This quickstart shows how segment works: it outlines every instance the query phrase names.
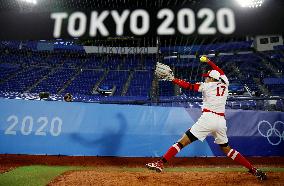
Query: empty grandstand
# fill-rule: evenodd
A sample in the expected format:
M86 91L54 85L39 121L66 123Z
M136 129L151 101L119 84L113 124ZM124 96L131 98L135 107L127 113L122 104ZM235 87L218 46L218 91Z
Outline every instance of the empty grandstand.
M166 81L158 81L155 77L153 71L158 60L172 67L176 76L192 82L202 82L201 74L208 70L199 63L199 56L205 54L213 60L225 71L231 83L229 89L232 101L229 100L227 106L231 108L242 109L266 109L267 102L263 99L278 97L274 105L273 110L283 110L283 104L281 97L284 93L283 89L284 85L283 81L284 53L283 48L279 45L268 51L257 51L253 40L237 39L229 41L225 40L214 41L207 39L195 44L177 45L168 44L164 41L157 45L153 42L148 46L137 47L137 43L152 40L148 38L137 40L131 38L122 41L130 47L121 47L113 46L109 44L116 44L117 40L100 40L100 42L107 44L113 48L100 46L88 46L88 52L84 45L86 41L73 40L69 41L1 41L0 46L1 53L0 57L1 75L0 83L1 95L5 97L24 97L24 95L33 95L32 99L38 99L36 95L42 92L48 92L56 99L60 100L65 93L71 93L74 97L74 101L84 101L99 102L104 101L133 103L138 104L150 104L171 105L191 107L200 107L200 94L183 90ZM107 96L99 93L97 89L102 86L110 88L111 93ZM106 52L90 52L90 47L97 48ZM135 53L134 50L141 50L141 48L145 51ZM236 100L237 98L251 100Z

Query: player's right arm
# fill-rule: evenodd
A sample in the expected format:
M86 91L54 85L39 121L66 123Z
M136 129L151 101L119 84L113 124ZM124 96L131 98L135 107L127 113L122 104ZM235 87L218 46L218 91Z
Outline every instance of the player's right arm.
M225 74L223 70L218 67L214 62L205 56L202 56L200 59L201 62L204 62L208 64L213 68L211 69L218 71L220 73L222 81L223 80L228 86L229 84L229 83L228 79Z

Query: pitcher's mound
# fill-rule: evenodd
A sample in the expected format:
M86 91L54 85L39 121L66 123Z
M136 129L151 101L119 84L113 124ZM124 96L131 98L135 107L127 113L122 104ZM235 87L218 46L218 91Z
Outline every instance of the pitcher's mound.
M248 173L242 172L167 172L159 173L147 171L143 172L122 171L120 172L110 170L110 171L87 170L85 171L71 171L64 174L58 177L48 185L53 186L66 185L70 186L75 185L104 185L108 186L112 185L127 186L164 185L166 186L171 185L202 185L200 186L214 185L218 186L223 185L251 185L249 186L258 185L262 185L263 183L266 185L281 185L281 183L284 183L284 172L273 172L268 173L268 180L262 181L257 180L256 178Z

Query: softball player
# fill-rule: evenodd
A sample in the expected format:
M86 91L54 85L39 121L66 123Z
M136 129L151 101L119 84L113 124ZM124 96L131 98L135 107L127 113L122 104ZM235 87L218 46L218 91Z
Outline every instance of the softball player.
M192 84L184 81L180 79L175 78L170 68L166 65L159 63L158 64L155 72L158 77L164 79L171 81L176 84L185 89L201 92L203 98L202 115L194 125L187 131L183 135L178 141L178 142L171 146L161 159L155 162L150 163L146 164L146 167L152 170L156 170L158 172L162 172L164 163L168 162L171 158L175 156L181 149L193 142L197 140L203 141L210 133L214 136L215 140L214 142L219 145L222 151L231 159L247 168L252 175L256 176L260 180L265 180L267 177L265 173L258 169L252 166L251 163L236 150L231 148L228 143L228 140L226 132L227 130L225 117L225 106L228 95L228 90L229 82L223 71L210 60L205 56L200 57L200 61L208 64L213 68L206 74L201 75L205 78L205 82Z

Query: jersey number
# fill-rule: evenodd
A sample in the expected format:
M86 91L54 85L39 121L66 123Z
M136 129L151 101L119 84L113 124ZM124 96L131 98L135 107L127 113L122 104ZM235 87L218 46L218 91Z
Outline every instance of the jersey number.
M225 92L226 88L226 86L219 86L221 87L217 87L217 92L216 96L223 96ZM220 95L220 88L222 92L221 93Z

